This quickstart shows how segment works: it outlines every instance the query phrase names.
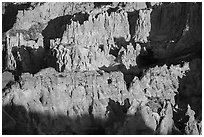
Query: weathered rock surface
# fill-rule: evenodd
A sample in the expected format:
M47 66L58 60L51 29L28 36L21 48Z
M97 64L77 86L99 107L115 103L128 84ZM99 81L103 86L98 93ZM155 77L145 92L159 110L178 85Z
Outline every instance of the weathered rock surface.
M46 69L34 75L34 77L26 73L22 75L22 82L13 84L9 89L5 89L4 93L3 106L11 104L15 109L11 110L5 108L5 110L14 112L21 108L24 108L24 110L19 110L19 115L23 113L20 119L16 113L10 115L17 121L17 125L25 126L29 129L30 124L36 123L38 128L44 133L49 134L57 134L61 132L65 132L67 128L71 128L75 133L80 134L85 134L92 130L94 131L96 127L91 128L94 119L101 119L105 121L107 113L108 113L106 109L108 105L109 100L122 104L128 94L125 83L123 79L123 74L119 72L115 72L110 74L106 73L99 74L95 72L63 73L62 74L58 73L53 69ZM25 129L19 129L23 131L19 133L33 134L33 132L30 132ZM10 102L12 98L13 102ZM70 130L70 135L72 133Z
M61 3L27 2L17 3L3 3L2 8L3 21L2 38L2 64L3 72L2 76L3 134L201 134L202 108L202 92L201 87L202 75L202 3L168 3L100 2L83 2Z
M134 79L128 92L122 73L120 72L110 72L112 73L90 71L88 72L67 72L59 73L52 68L44 69L33 76L27 73L23 74L21 81L12 84L3 89L3 109L16 121L16 125L12 130L14 134L157 134L171 134L173 129L173 113L174 97L177 92L178 86L178 76L182 77L187 69L188 71L188 64L186 64L182 67L178 66L173 66L169 69L165 66L153 68L146 72L144 77L140 80L136 76ZM163 78L167 80L156 81L158 82L152 86L155 80ZM145 124L142 126L137 126L137 121Z
M3 72L2 75L2 89L6 87L6 86L10 81L14 81L14 75L13 77L12 73L8 72Z
M90 3L37 3L32 10L18 10L17 19L13 28L5 33L5 41L4 46L5 56L3 60L4 64L4 69L16 71L18 66L21 66L22 72L28 72L35 73L46 66L43 65L54 66L58 71L69 70L96 70L103 66L107 67L117 62L113 60L120 55L119 51L131 44L136 48L135 42L144 43L147 48L151 48L154 58L165 59L169 58L187 48L193 47L197 43L201 41L201 6L196 3L173 3L157 5L152 6L152 8L144 9L147 8L145 3L129 4L133 6L135 5L141 8L131 8L136 11L130 11L127 3L123 6L115 4L103 6L100 8L96 8ZM56 47L54 52L63 52L55 46L58 46L62 44L65 48L74 47L72 56L63 53L60 58L56 57L56 54L51 54L52 48ZM74 66L70 66L70 61L76 65ZM73 8L78 5L79 9ZM130 57L135 58L136 54ZM135 61L132 66L136 66ZM145 5L141 7L137 5ZM53 61L53 65L49 63ZM72 11L69 9L75 9ZM48 58L52 61L46 59Z

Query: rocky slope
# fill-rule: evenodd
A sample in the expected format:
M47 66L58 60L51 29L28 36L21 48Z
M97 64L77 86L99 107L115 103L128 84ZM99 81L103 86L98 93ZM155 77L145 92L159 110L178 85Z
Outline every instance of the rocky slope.
M127 3L123 2L115 3L88 3L84 2L78 3L31 3L3 3L2 9L3 23L2 53L3 69L2 78L3 134L201 134L202 106L202 90L201 86L202 76L202 3Z

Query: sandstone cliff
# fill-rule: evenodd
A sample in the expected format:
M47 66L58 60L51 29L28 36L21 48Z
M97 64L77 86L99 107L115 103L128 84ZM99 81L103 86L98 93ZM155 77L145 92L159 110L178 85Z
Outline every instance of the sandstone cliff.
M3 70L2 79L3 115L8 123L3 120L3 134L10 134L201 134L202 104L201 76L202 72L202 3L133 3L123 2L91 3L87 2L69 3L45 3L41 2L33 3L27 2L25 3L3 3L2 12L3 19L2 40L2 65Z

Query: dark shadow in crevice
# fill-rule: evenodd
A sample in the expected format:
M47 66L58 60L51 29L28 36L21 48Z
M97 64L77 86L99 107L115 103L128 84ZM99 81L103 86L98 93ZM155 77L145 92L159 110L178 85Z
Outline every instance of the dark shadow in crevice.
M194 58L198 58L202 59L202 41L199 41L195 43L189 47L186 48L182 50L178 51L171 55L171 59L172 58L177 61L182 61L180 60L188 61L192 60Z
M179 109L177 111L173 111L173 118L176 129L177 127L178 129L181 133L185 133L185 128L187 121L188 123L189 118L190 117L185 115L185 114L187 110L187 104L181 106L181 104L179 104ZM178 98L179 95L177 94L175 98ZM178 103L177 101L176 103Z
M127 90L129 90L130 86L132 82L135 77L135 76L139 77L137 73L137 75L135 74L124 74L124 80L126 83Z
M74 14L72 18L73 21L77 22L78 21L81 26L84 22L84 21L88 21L89 15L89 14L85 12L86 13L80 12L75 14Z
M109 17L113 11L114 13L118 11L117 10L120 8L118 7L114 7L116 8L110 8L107 10L108 14Z
M186 22L188 18L191 19L188 15L190 11L190 3L163 3L163 4L159 6L155 6L150 15L151 28L150 33L149 31L150 35L147 40L151 42L145 45L153 44L152 49L149 48L145 46L147 50L145 54L141 54L141 51L140 54L136 60L137 64L140 69L146 69L157 66L162 66L165 64L169 67L172 65L183 64L184 62L188 62L193 59L196 58L202 58L202 41L198 42L191 45L190 44L188 48L181 47L180 51L176 50L175 50L179 45L174 49L174 47L173 46L168 49L164 49L164 52L160 51L162 55L168 54L163 58L157 56L160 53L156 53L157 51L153 51L154 46L158 44L159 45L168 45L170 41L171 42L177 43L183 36L183 30L184 30L186 26ZM131 36L133 36L135 32L135 26L131 26L131 14L133 19L132 18L133 25L136 24L137 15L138 15L137 11L129 13L128 16L130 27L130 32ZM165 16L167 14L166 10L173 8L174 9L175 7L179 7L180 11L179 12L176 16L172 14L170 19ZM134 45L133 39L132 38L131 41ZM165 23L164 20L168 20ZM180 14L182 18L178 18L180 17ZM173 54L169 55L171 52ZM142 43L139 44L142 46ZM164 26L167 25L168 27Z
M111 5L113 3L111 2L94 2L94 8L99 8L104 5Z
M100 49L100 52L104 52L105 51L104 46L105 45L101 44L97 47Z
M113 100L109 98L108 106L106 107L106 111L112 112L116 114L114 115L119 115L119 117L124 117L122 116L126 115L127 112L130 106L131 106L128 98L127 97L124 101L124 105L120 105L120 103ZM108 117L112 119L114 118Z
M119 49L122 47L124 47L127 51L127 46L130 42L125 40L125 38L123 37L117 37L119 38L114 37L114 41L116 45L117 45Z
M90 114L77 115L73 117L69 117L68 111L66 115L54 115L49 113L48 111L43 113L37 112L38 111L29 110L22 106L13 104L4 106L2 108L3 112L2 117L2 135L34 135L53 134L58 135L56 134L67 135L101 135L112 134L110 135L118 134L119 128L124 125L125 120L130 117L135 119L139 118L141 123L134 123L136 124L140 124L143 130L139 129L133 129L136 131L132 131L136 134L154 134L154 131L148 128L141 116L140 117L136 116L126 115L127 111L130 106L129 100L127 98L124 105L120 105L120 103L113 100L109 99L108 105L106 108L108 114L106 119L94 117L91 118ZM128 131L121 134L130 134ZM141 112L137 112L138 114ZM118 125L117 127L116 129L116 125Z
M44 48L45 48L46 54L50 53L50 41L51 39L62 38L63 35L65 30L66 30L67 25L71 25L71 23L72 21L77 22L81 25L85 22L83 21L87 21L89 17L89 14L85 12L86 13L80 12L73 15L67 15L58 17L49 21L48 24L44 30L42 30L42 34L44 38L43 40Z
M129 30L131 37L132 40L135 35L136 24L138 24L136 22L139 17L139 11L138 10L131 12L127 12L128 14Z
M32 9L33 10L38 3L39 2L34 3L30 2L25 2L27 3L19 3L21 4L17 3L16 5L18 8L18 10L28 10Z
M71 20L73 16L71 15L64 15L66 16L61 16L49 21L48 24L44 30L42 30L42 34L44 38L43 39L43 46L44 44L45 53L44 57L45 57L44 61L45 61L44 63L45 67L53 67L54 64L52 63L55 62L55 60L52 62L49 62L47 61L50 60L50 58L53 58L51 55L50 45L50 41L51 39L62 38L64 32L66 28L66 26L71 24ZM49 58L49 59L48 60L46 59Z
M34 74L38 72L45 67L44 64L44 48L40 47L38 49L34 49L30 47L27 47L23 45L19 47L13 47L12 49L12 53L14 58L16 62L16 69L17 70L13 71L14 76L17 77L21 76L22 73L30 72L28 73L33 74ZM25 67L27 68L24 68Z
M184 2L180 3L175 3L163 2L161 6L155 6L150 15L151 31L150 29L148 40L152 42L162 42L169 41L173 40L174 42L178 42L182 36L183 34L183 30L184 30L186 26L186 22L188 17L189 11L188 12L189 8L188 3ZM175 15L171 14L168 18L167 16L168 10L175 10L174 7L179 7L180 9L178 13L177 14L179 15Z
M142 71L136 66L130 66L130 67L128 70L124 64L117 64L119 65L108 66L110 67L103 66L99 68L99 69L104 71L108 73L112 72L116 72L118 71L122 72L124 77L124 81L126 82L126 86L128 90L129 88L131 83L135 76L139 77L139 78L141 77L141 73Z
M17 5L10 3L5 7L5 12L2 16L2 33L6 32L7 31L12 28L14 24L16 21L16 17L18 13L18 9Z
M124 7L122 8L126 7L126 2L118 2L118 7Z
M129 110L130 104L129 99L127 98L125 99L124 104L125 105L120 105L120 103L113 100L109 98L108 106L106 108L106 113L108 114L108 118L106 124L105 122L104 126L109 128L108 133L109 134L117 134L118 131L114 129L114 123L121 123L121 125L123 124L127 117L127 113L126 115L128 108Z
M110 54L117 58L118 56L118 54L120 50L118 47L113 47L113 45L110 49L109 54Z
M8 57L7 52L8 54L8 49L6 45L6 42L2 42L2 72L6 71L7 67L6 69Z
M144 54L140 53L138 57L137 55L136 62L138 66L138 67L144 69L142 68L147 68L151 67L155 65L156 67L156 63L157 64L159 60L155 58L154 57L153 51L151 49L147 49L145 53Z
M195 113L195 119L199 121L202 120L202 81L202 50L200 50L200 56L199 53L195 54L195 58L193 59L198 59L193 61L189 60L189 71L185 73L185 77L184 75L183 77L178 79L179 80L179 84L178 93L176 97L176 104L178 104L178 107L183 109L183 108L187 109L188 104ZM196 49L195 45L194 48Z
M151 4L151 2L145 2L146 5L148 9L152 7Z
M168 57L159 59L154 57L154 53L152 49L148 47L145 53L146 54L140 54L136 59L137 64L140 69L145 69L157 66L162 66L166 64L169 68L172 65L183 64L184 62L188 62L192 60L193 59L197 58L201 58L202 60L202 42L200 41L188 48L185 48L185 49L181 51L177 51L173 54Z
M43 34L44 39L49 39L62 38L64 32L66 28L66 25L70 25L71 23L71 21L72 15L64 15L66 16L61 16L49 21L47 26L42 32L42 36Z
M130 42L126 41L124 37L115 38L114 36L114 42L116 46L111 46L109 53L110 54L116 57L117 59L119 55L118 54L120 50L122 47L127 50L127 46L129 43Z

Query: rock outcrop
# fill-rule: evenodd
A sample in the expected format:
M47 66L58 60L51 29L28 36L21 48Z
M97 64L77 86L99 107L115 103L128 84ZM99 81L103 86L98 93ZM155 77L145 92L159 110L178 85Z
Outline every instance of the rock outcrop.
M184 4L178 3L155 5L151 8L145 9L138 9L134 11L128 10L128 3L125 8L120 6L112 7L107 5L100 8L92 8L92 10L85 9L78 12L74 11L70 12L70 6L72 7L77 3L38 3L36 7L32 10L18 10L17 19L13 28L5 33L5 46L4 46L6 57L3 59L4 63L3 67L7 70L16 70L19 65L17 64L21 64L22 72L30 72L35 73L45 67L43 64L54 67L59 71L68 70L96 70L103 66L111 66L115 61L113 60L122 54L118 52L123 48L127 49L127 45L133 44L135 49L136 48L135 44L144 43L146 48L150 48L153 52L153 57L157 59L165 59L172 58L172 55L179 53L188 48L193 48L195 44L201 41L201 6L196 3L188 3ZM59 45L63 45L64 49L73 47L72 51L58 55L56 53L61 53L61 48L57 49ZM70 61L74 63L76 66L70 66ZM60 11L51 10L49 9L56 9ZM84 4L88 3L82 3L81 8ZM72 57L68 55L72 53ZM131 57L135 59L135 55ZM135 66L134 62L131 66ZM59 58L55 56L62 56Z
M44 69L33 76L27 73L23 74L20 82L15 82L3 89L3 108L15 120L16 124L11 130L13 134L172 134L174 129L173 110L175 105L175 101L174 97L177 93L178 85L178 77L182 78L185 71L189 70L188 63L183 66L173 66L169 69L165 66L153 68L146 72L144 76L141 80L135 77L128 92L122 73L120 72L110 72L112 73L90 71L88 72L67 72L59 73L52 68ZM144 125L137 126L137 122L144 123Z
M2 78L3 134L166 134L201 134L202 108L202 92L201 88L202 60L202 3L160 3L104 2L71 2L58 3L29 2L17 3L3 3L2 8L3 21L2 40L2 65L3 71Z

